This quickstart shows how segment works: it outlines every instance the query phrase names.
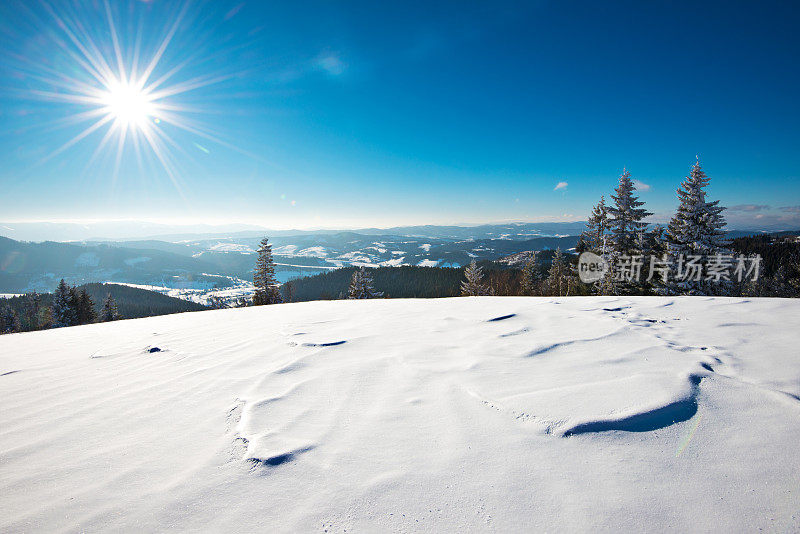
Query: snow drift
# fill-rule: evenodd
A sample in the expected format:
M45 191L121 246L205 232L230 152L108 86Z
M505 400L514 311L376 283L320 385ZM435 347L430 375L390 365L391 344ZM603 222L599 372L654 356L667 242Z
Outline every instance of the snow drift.
M800 356L800 302L777 299L671 298L544 298L480 297L430 300L331 301L193 313L0 337L0 531L356 531L719 531L800 529Z

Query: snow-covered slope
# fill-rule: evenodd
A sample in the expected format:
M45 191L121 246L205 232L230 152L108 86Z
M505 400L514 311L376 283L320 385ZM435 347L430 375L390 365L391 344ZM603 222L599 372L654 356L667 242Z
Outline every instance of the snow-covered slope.
M531 531L797 531L800 527L800 354L800 302L780 299L658 298L481 298L428 300L333 301L193 313L0 337L0 531L153 531L178 530L240 532Z

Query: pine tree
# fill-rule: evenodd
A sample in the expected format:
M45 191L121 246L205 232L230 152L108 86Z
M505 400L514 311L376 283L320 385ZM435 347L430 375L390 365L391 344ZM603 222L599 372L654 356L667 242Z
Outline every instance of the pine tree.
M62 277L59 283L54 294L53 301L53 326L57 328L60 327L72 326L77 324L76 301L74 288L70 287Z
M112 293L108 293L106 298L104 301L103 308L99 319L103 322L115 321L121 318L121 317L118 311L117 305L111 294Z
M275 275L275 268L272 253L272 248L268 241L267 236L261 240L254 272L254 279L255 293L253 297L253 305L263 305L276 304L282 302L282 300Z
M586 249L600 254L605 255L606 251L607 239L609 231L609 217L608 219L609 208L606 206L604 196L601 196L600 200L594 208L587 222L587 229L581 234L581 239L585 245Z
M568 296L571 288L571 279L569 266L559 246L555 252L548 274L547 285L552 293L557 296Z
M698 158L692 168L689 175L685 178L677 192L679 205L667 228L667 245L674 264L682 257L686 260L690 256L702 256L701 264L705 262L705 258L724 251L723 229L726 223L722 213L725 208L718 205L719 201L707 202L705 187L709 184L710 180L703 171ZM711 288L703 281L685 280L681 281L675 280L676 270L668 286L671 292L707 293Z
M21 326L17 312L9 305L5 305L0 313L0 334L12 333L21 331Z
M536 269L536 260L535 251L529 255L521 272L521 294L528 296L533 295L535 287L537 274Z
M485 285L483 281L482 267L478 266L474 258L469 265L465 269L465 279L461 285L461 296L483 296L491 294L490 288Z
M685 178L677 192L679 200L679 206L668 227L668 239L671 252L676 253L707 255L712 255L724 250L723 229L726 223L722 213L725 208L718 205L719 201L707 202L705 187L709 184L710 180L702 170L698 159L691 169L690 175Z
M41 310L41 296L35 291L25 295L24 318L24 328L29 331L37 330L40 328Z
M596 294L607 296L615 295L619 294L619 289L613 274L611 270L608 270L600 280L594 284Z
M77 324L85 324L94 323L97 319L97 314L94 308L94 303L84 288L77 294Z
M624 169L612 199L615 205L606 208L610 217L608 224L611 233L610 242L614 254L621 255L633 255L639 253L637 247L637 232L646 230L647 224L641 221L645 218L653 214L642 207L644 203L633 194L636 189L627 170Z
M283 298L285 302L293 302L295 295L295 283L290 280L283 284L282 288Z
M366 268L362 266L354 271L351 280L348 292L348 299L367 299L375 296L371 274L367 272Z

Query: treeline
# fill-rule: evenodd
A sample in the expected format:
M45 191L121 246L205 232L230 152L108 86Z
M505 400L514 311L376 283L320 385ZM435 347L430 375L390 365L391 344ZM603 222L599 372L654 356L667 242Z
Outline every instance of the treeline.
M368 268L347 267L288 282L281 287L282 301L289 302L373 297L394 298L436 298L461 296L466 268L405 266ZM553 251L544 251L539 253L529 252L529 261L514 265L485 260L475 263L481 274L481 281L489 294L501 296L558 294L558 283L565 281L559 277L577 260L575 256ZM550 275L553 258L560 253L555 276ZM573 294L589 294L585 288L573 288ZM363 280L364 273L369 279ZM566 292L566 288L562 286L562 292Z
M281 287L282 302L296 302L374 297L393 298L432 298L468 295L523 296L577 296L598 294L595 285L581 283L577 275L578 254L557 251L528 252L527 257L512 265L494 261L481 261L464 268L421 267L411 266L366 268L347 267L288 282ZM800 288L800 237L761 235L736 238L728 245L732 253L745 255L760 254L764 260L758 281L725 286L725 294L732 296L797 296ZM660 289L655 283L639 285L627 294L638 295L661 295ZM369 280L365 282L362 278L361 272L367 273Z
M781 232L779 233L740 237L731 240L729 247L737 253L749 256L759 255L761 259L761 272L758 280L744 288L742 295L747 296L800 297L800 234Z
M784 238L779 242L773 239L741 238L726 241L724 207L708 199L706 189L710 181L697 160L677 190L678 208L666 227L650 225L643 220L652 215L636 195L636 184L628 171L624 171L608 205L603 196L593 210L577 246L577 252L591 251L601 258L608 267L603 277L591 285L592 294L621 294L757 296L798 296L800 262L790 238Z
M207 309L204 305L167 296L159 293L121 285L93 283L75 287L62 280L54 293L28 293L24 295L0 300L0 333L22 332L116 320L124 318L136 318Z

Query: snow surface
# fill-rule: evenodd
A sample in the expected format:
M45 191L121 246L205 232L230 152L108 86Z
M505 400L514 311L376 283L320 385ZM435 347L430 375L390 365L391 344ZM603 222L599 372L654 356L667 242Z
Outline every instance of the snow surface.
M181 314L0 337L0 531L211 531L215 532L564 531L797 531L800 527L800 356L800 301L778 299L670 298L555 298L475 297L427 300L328 301Z

